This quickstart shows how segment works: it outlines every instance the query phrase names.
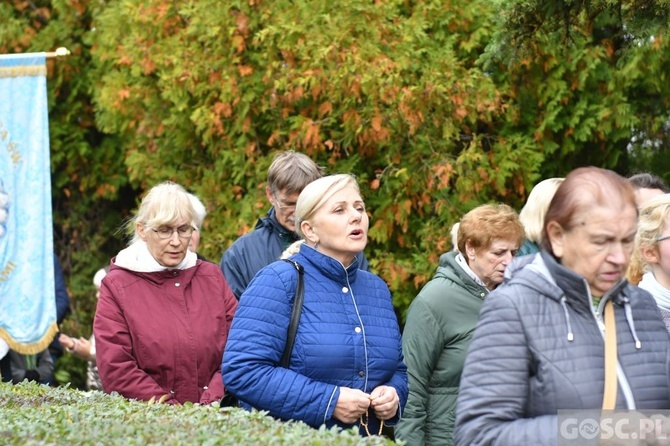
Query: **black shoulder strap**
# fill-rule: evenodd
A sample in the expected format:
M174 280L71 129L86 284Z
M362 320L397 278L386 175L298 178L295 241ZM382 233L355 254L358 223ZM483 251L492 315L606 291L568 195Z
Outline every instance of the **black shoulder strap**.
M282 259L292 264L296 269L298 273L298 278L292 310L290 323L288 328L286 345L280 361L280 367L289 368L291 355L298 327L302 309L304 294L303 273L304 271L302 266L298 263L289 259Z

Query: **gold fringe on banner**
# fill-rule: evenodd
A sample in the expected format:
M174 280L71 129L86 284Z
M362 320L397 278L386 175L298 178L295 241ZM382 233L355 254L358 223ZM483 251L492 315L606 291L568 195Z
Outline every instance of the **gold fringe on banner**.
M46 66L27 65L22 66L17 66L0 68L0 78L22 77L27 76L46 76ZM61 47L52 52L41 53L47 58L55 58L70 55L71 53L67 48Z
M48 329L45 335L39 340L33 343L27 344L18 342L11 338L11 336L4 330L0 327L0 337L8 344L10 349L25 355L30 355L37 354L47 349L59 331L58 325L55 321Z
M35 65L29 65L25 66L20 66L8 67L0 68L0 78L22 77L29 76L46 76L46 66L44 65L39 66Z

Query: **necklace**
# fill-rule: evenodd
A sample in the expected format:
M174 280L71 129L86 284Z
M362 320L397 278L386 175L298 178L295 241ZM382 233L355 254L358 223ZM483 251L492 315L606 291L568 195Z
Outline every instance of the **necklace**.
M368 423L369 425L369 416L367 412L363 414L362 413L359 419L360 425L364 427L367 436L372 436L372 435L369 430ZM384 425L384 420L380 420L380 424L379 431L376 435L381 436Z

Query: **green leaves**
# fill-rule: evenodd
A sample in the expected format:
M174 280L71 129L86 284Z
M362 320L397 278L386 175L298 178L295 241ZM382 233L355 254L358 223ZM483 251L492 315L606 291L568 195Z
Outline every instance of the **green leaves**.
M389 445L394 443L381 437L362 438L353 430L340 432L323 428L316 430L300 422L283 423L266 416L264 412L247 412L242 409L219 410L216 406L149 404L145 402L126 400L117 394L109 395L99 392L82 392L65 387L55 388L25 382L14 386L4 383L0 384L0 417L3 421L0 431L5 445L40 444L171 445L195 444L202 445L249 445L266 444L289 445Z
M532 185L542 178L561 176L579 165L591 164L628 171L659 168L668 173L670 73L667 0L632 2L593 1L585 3L534 0L494 1L441 0L365 2L354 0L197 1L81 0L36 1L30 8L21 0L0 4L0 50L9 51L40 51L66 45L74 55L49 63L50 122L56 239L75 307L64 330L88 337L95 304L91 275L121 248L125 240L116 232L146 189L167 178L180 183L203 199L209 213L203 227L202 254L216 262L237 237L251 230L269 206L264 195L266 171L276 151L292 149L307 153L330 173L351 172L358 176L372 221L366 253L374 271L390 284L396 306L402 311L434 272L439 254L449 249L449 229L465 212L482 203L501 201L520 209ZM76 365L64 364L76 380Z

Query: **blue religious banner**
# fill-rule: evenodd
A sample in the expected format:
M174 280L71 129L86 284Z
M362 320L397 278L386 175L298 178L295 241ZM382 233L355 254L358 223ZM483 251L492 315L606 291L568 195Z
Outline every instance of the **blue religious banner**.
M57 332L54 279L53 241L46 77L46 53L29 53L23 54L0 55L0 343L22 354L35 354L47 348Z

